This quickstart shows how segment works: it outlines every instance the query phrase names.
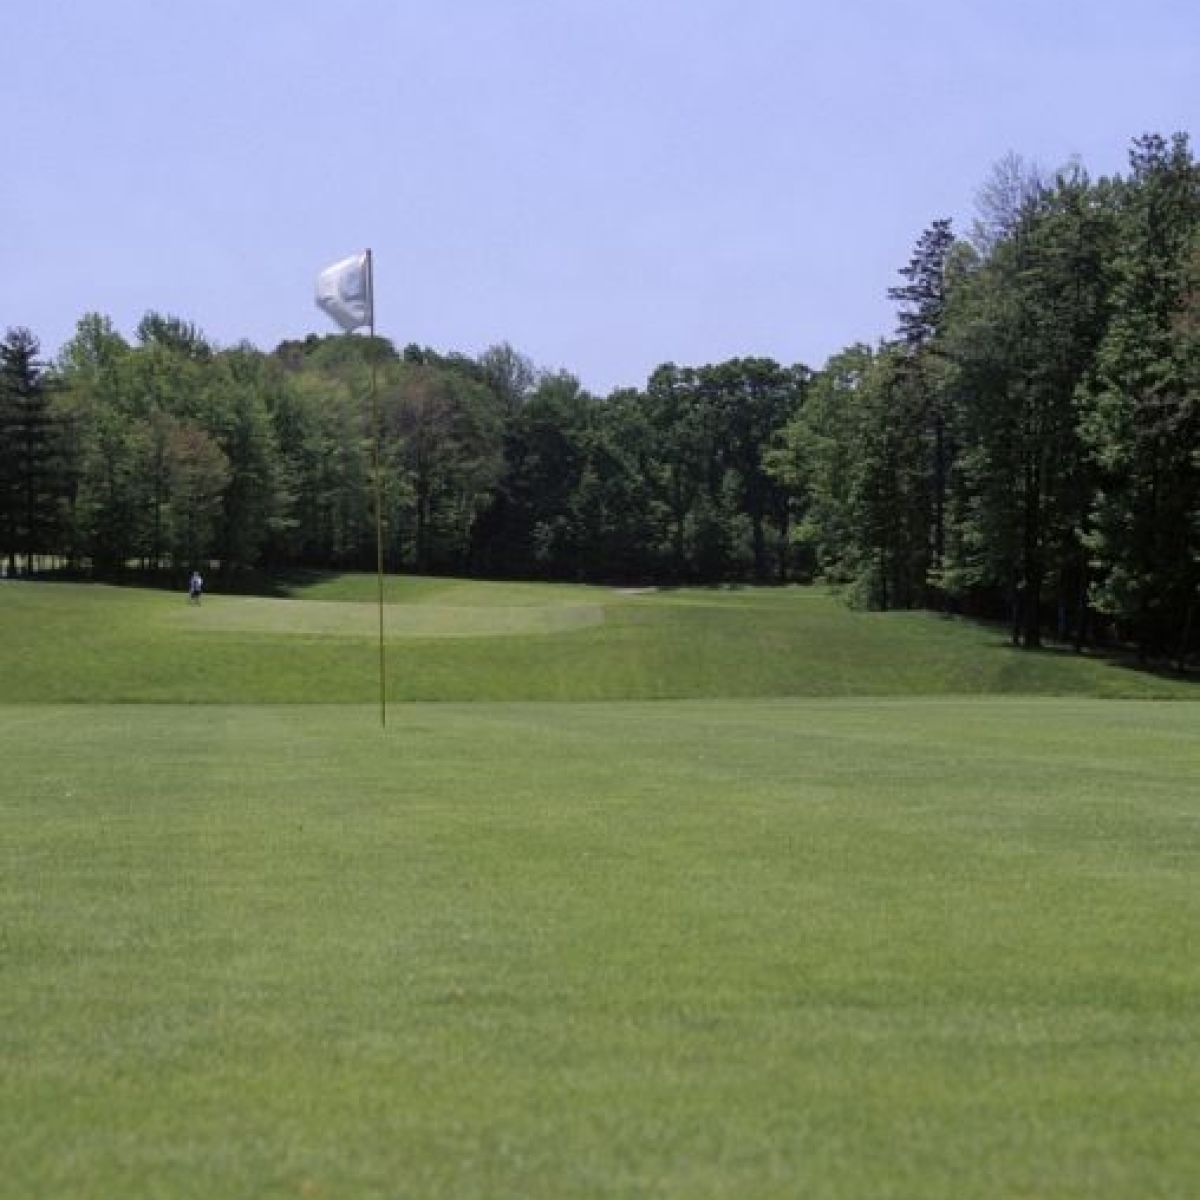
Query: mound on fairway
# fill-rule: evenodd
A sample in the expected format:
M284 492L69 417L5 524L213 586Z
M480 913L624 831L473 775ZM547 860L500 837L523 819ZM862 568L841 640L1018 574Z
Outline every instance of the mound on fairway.
M638 595L599 587L492 583L406 578L387 581L388 695L397 700L557 700L1016 693L1174 699L1196 695L1194 684L1142 674L1089 656L1014 651L999 630L923 613L857 613L821 589L685 589ZM16 701L367 702L378 691L374 578L344 575L294 589L292 599L209 595L201 607L189 607L182 595L111 587L21 582L0 585L0 669L8 699Z

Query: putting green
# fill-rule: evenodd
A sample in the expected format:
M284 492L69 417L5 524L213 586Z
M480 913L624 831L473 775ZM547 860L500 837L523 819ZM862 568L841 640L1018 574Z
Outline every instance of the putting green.
M177 632L234 633L263 633L296 637L377 637L379 626L378 605L364 602L209 596L201 606L181 605L159 615L165 626ZM603 624L606 610L599 604L530 604L518 605L385 604L384 625L386 639L476 637L556 634Z

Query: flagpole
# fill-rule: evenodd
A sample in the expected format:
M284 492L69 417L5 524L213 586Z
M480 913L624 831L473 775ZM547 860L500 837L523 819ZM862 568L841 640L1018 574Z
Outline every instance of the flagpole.
M370 347L370 389L374 436L375 496L378 600L380 714L382 728L386 728L386 686L384 620L383 533L382 512L382 422L377 387L377 347L375 343L375 312L372 250L367 247L366 254Z

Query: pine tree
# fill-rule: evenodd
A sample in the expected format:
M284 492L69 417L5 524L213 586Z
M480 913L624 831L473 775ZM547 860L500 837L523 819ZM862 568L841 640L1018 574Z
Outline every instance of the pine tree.
M929 573L939 589L945 554L945 521L947 486L953 455L947 436L945 384L940 337L946 311L947 296L946 269L955 241L950 219L938 219L920 236L909 264L899 271L906 284L889 289L888 296L899 304L898 331L906 356L898 362L913 409L913 418L925 427L930 444L930 454Z
M59 492L56 468L58 455L57 428L52 414L44 366L39 360L40 345L36 337L25 327L9 329L0 346L0 531L10 566L15 567L16 554L23 554L26 573L34 570L36 556L53 550Z

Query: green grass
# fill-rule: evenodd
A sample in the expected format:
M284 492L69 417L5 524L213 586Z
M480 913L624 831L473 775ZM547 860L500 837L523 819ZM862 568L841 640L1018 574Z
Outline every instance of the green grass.
M424 605L458 608L534 607L565 606L611 602L614 597L631 593L600 586L474 580L389 574L384 579L385 602L389 604ZM293 598L317 601L345 601L377 604L379 579L374 574L314 574L302 582L293 582L280 589Z
M346 575L294 581L273 598L212 595L196 610L178 594L10 581L0 593L0 1199L382 1197L828 1197L834 1200L1193 1197L1200 1174L1200 887L1200 705L1194 683L1139 673L1095 657L1013 651L998 630L923 614L855 614L818 589L653 592L405 578L388 580L389 722L377 723L374 578Z
M913 698L608 704L404 705L383 735L369 706L0 706L4 753L0 1023L0 1195L6 1197L798 1197L1193 1197L1200 1172L1199 888L1200 705L1071 700Z
M388 581L388 695L397 700L600 700L782 696L922 695L1019 693L1147 698L1195 698L1196 684L1140 673L1102 660L1058 652L1029 653L1013 650L1000 630L924 613L851 613L837 598L813 589L680 590L641 595L600 588L409 579ZM375 579L351 576L322 581L288 599L211 595L196 609L179 594L82 585L15 583L0 586L0 696L12 702L369 702L378 692L377 613L370 599Z

